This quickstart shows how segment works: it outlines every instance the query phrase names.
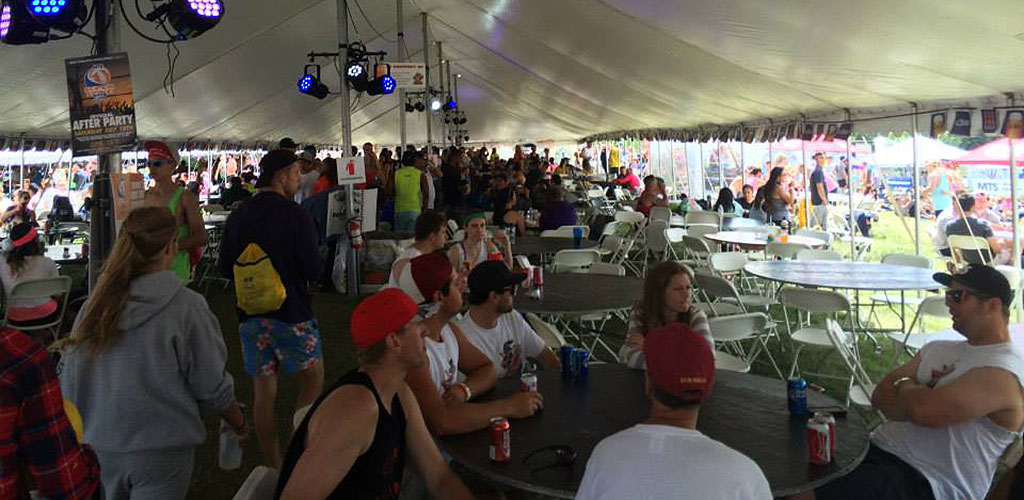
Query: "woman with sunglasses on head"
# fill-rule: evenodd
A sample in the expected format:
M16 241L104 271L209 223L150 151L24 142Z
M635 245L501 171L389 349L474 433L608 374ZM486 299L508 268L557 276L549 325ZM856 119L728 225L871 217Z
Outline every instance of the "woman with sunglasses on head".
M671 260L660 264L650 271L644 283L643 296L635 306L630 329L618 354L620 360L631 368L644 369L646 365L643 353L643 342L647 333L662 326L675 323L683 323L702 336L713 346L714 342L705 313L693 305L692 290L693 272L688 268Z
M143 207L132 211L124 221L114 247L102 270L97 284L75 321L71 336L59 346L64 349L61 390L80 410L84 424L83 439L97 451L106 498L186 498L191 481L195 449L207 439L203 413L220 415L239 437L248 434L248 427L235 397L233 379L225 369L227 354L220 325L201 295L187 288L170 268L178 252L175 219L165 207Z
M44 248L39 239L37 228L30 223L20 223L12 228L6 250L5 258L0 268L0 280L6 297L10 297L12 291L16 285L26 281L57 277L59 274L56 262L44 255ZM42 299L22 299L8 303L7 315L12 326L17 327L49 322L52 316L58 312L59 305L54 298Z

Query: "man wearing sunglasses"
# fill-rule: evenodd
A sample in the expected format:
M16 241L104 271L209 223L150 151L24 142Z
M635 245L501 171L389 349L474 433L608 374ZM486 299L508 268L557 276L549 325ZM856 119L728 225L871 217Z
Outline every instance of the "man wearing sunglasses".
M643 422L605 438L594 448L576 496L577 500L643 499L652 500L726 500L770 500L772 496L768 482L760 468L752 459L701 433L697 428L701 405L710 396L715 380L715 362L711 344L683 323L674 323L653 330L646 335L643 348L646 361L645 390L651 401L650 416Z
M998 459L1020 434L1024 421L1024 362L1011 345L1008 323L1013 296L1008 280L998 271L985 265L973 264L964 272L956 274L936 273L934 279L948 288L945 297L955 330L966 338L961 341L934 341L923 346L910 361L894 370L880 380L872 396L872 405L889 419L873 433L867 457L853 472L819 489L816 498L863 498L873 500L904 498L984 498L989 490Z
M470 309L456 325L476 348L486 355L494 365L495 377L519 376L525 358L537 359L545 369L561 369L558 358L530 326L521 314L514 310L513 305L518 285L525 279L525 274L513 274L504 261L486 261L477 265L468 276Z
M154 185L145 192L145 205L150 206L167 206L176 220L178 244L178 251L170 269L187 284L191 271L190 252L203 246L209 241L199 208L198 197L183 186L175 183L172 177L178 164L177 155L167 144L157 141L146 141L145 146L148 152L147 168Z

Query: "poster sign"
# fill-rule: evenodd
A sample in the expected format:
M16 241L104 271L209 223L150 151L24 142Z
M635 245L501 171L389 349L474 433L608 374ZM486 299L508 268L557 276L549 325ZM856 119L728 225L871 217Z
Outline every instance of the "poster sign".
M1013 139L1019 139L1024 137L1024 110L1017 109L1007 110L1005 114L1001 133L1008 138Z
M366 179L364 157L343 157L338 160L338 185L348 185L365 183Z
M107 56L66 59L65 64L69 97L72 138L72 148L75 156L111 153L132 149L136 141L136 128L133 93L128 55L124 52Z
M956 111L954 115L953 127L949 130L952 135L969 136L971 129L971 111Z
M351 216L361 220L361 230L364 234L376 230L377 197L378 189L353 190L353 197L355 214ZM329 194L328 203L328 216L326 231L327 237L346 234L349 216L346 212L346 190L338 190Z
M143 175L139 173L110 173L110 179L114 202L115 220L119 227L120 223L123 222L130 212L136 208L143 206L145 194L145 187Z
M426 64L422 63L400 63L390 62L391 75L395 80L397 88L409 91L422 91L426 89Z
M997 110L993 108L989 109L981 109L982 127L982 132L985 134L994 134L997 130Z
M945 111L940 113L933 113L931 116L931 129L930 138L936 138L946 132L946 115Z
M964 170L966 172L965 181L974 193L985 193L990 196L1010 196L1010 179L1009 168L1006 166L994 166L972 165ZM1018 186L1024 181L1024 170L1018 169Z

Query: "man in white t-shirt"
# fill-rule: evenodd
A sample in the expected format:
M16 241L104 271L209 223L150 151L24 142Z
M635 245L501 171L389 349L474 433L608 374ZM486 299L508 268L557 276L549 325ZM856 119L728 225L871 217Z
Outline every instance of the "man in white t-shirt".
M415 395L431 434L439 436L470 432L487 427L493 417L525 418L531 416L542 407L543 396L536 392L521 392L509 397L477 403L469 402L474 395L489 391L494 385L495 376L491 361L465 338L460 329L451 321L462 309L462 297L465 287L465 278L456 274L447 259L438 252L412 258L399 280L401 288L424 308L428 309L424 322L428 332L424 340L428 361L427 365L409 371L405 379ZM460 372L466 375L460 382Z
M297 154L298 163L300 168L300 177L298 189L294 197L295 202L301 204L303 200L312 196L314 187L316 182L319 178L321 173L318 169L314 167L315 156L313 151L305 150Z
M398 280L403 268L412 258L431 253L444 248L448 238L447 220L443 212L430 210L426 210L419 215L415 221L414 232L414 243L401 250L392 265L388 283L388 287L398 287Z
M715 363L711 345L702 337L677 322L647 333L643 348L647 364L645 390L651 401L650 415L644 422L607 437L596 446L587 463L585 473L576 496L577 500L607 500L633 498L649 500L672 499L714 500L718 499L743 500L753 499L770 500L772 495L767 479L753 460L696 430L701 405L711 393L715 375Z
M829 498L883 500L892 498L937 499L983 499L989 490L998 459L1020 434L1024 421L1024 362L1011 345L1008 323L1013 294L1008 281L999 271L987 266L974 264L961 274L936 273L935 280L947 287L946 304L952 316L953 328L967 339L963 341L935 341L925 345L912 359L880 380L872 396L872 405L888 418L872 435L870 449L864 461L851 473L818 489L815 494L820 500Z
M561 369L559 359L530 326L521 314L514 310L513 303L518 285L525 279L525 275L512 273L503 261L486 261L479 264L469 273L468 280L470 309L456 325L474 345L490 359L494 366L496 378L507 376L519 376L525 358L536 359L545 369Z

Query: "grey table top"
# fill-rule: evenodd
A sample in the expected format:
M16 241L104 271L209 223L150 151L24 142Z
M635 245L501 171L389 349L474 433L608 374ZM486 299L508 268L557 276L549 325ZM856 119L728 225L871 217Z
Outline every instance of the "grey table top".
M488 458L489 430L440 438L441 445L459 463L492 481L524 490L561 498L572 498L579 485L592 450L601 439L641 422L647 417L650 403L643 391L644 371L630 370L621 364L591 365L589 383L565 382L556 371L538 372L538 389L544 396L544 409L531 418L510 421L511 461L503 464L492 463ZM806 418L788 414L786 381L718 370L713 391L702 407L697 428L704 434L748 456L761 467L776 498L810 489L846 474L861 462L868 448L868 431L864 420L854 411L836 418L837 456L831 464L824 466L808 464L805 433ZM579 453L573 466L534 470L535 465L521 463L530 451L552 444L570 445ZM516 391L518 380L506 378L498 381L492 393L480 399L508 396ZM808 401L811 408L839 405L831 398L808 390Z
M736 216L738 217L724 217L722 221L722 230L727 231L742 227L761 227L766 224L756 220ZM670 220L670 225L673 227L686 227L687 225L684 220L684 217L679 215L673 215Z
M838 289L879 290L932 290L942 287L932 279L933 270L914 267L864 262L838 261L766 261L747 263L743 269L749 274L774 281L798 285Z
M767 234L750 232L736 231L724 231L705 235L704 238L721 243L728 243L754 247L765 247L767 244ZM812 237L795 235L786 235L786 242L802 244L812 247L818 247L827 244L824 240ZM777 237L775 241L782 241Z
M643 279L629 276L624 277L581 273L545 273L544 278L543 296L539 300L529 297L530 290L521 287L515 299L515 308L520 311L541 314L593 314L630 308L642 296Z
M512 249L515 254L535 255L556 253L561 250L571 249L575 249L573 238L562 238L531 236L518 236L512 245ZM581 249L595 248L597 243L585 238L581 243Z

